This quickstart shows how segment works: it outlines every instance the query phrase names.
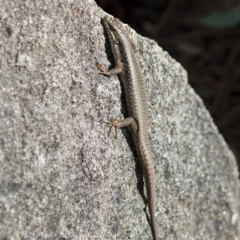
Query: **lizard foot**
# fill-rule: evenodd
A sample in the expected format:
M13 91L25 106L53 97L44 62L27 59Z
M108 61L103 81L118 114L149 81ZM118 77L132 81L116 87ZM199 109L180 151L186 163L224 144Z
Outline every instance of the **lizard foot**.
M117 138L118 130L120 127L119 122L114 118L110 118L109 122L106 122L106 123L111 125L109 130L108 134L109 136L113 127L115 128L115 138Z
M110 77L111 76L103 65L97 62L96 65L97 67L100 71L99 75L100 74Z

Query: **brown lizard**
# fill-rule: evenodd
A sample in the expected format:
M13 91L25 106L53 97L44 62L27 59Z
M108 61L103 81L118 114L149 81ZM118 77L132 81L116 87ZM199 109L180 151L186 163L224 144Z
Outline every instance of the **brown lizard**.
M115 119L111 118L109 123L111 124L110 131L114 126L117 135L118 129L127 126L131 133L142 169L145 180L147 193L147 200L149 209L152 231L154 240L158 239L156 216L155 218L156 208L156 198L155 193L156 189L155 184L155 175L153 162L148 137L148 121L149 123L148 115L147 90L143 75L142 76L141 68L135 54L132 42L126 28L118 19L105 16L102 20L108 35L115 60L115 68L107 70L100 64L97 65L103 75L105 75L109 77L113 75L119 74L124 87L124 89L127 107L129 117L119 121Z

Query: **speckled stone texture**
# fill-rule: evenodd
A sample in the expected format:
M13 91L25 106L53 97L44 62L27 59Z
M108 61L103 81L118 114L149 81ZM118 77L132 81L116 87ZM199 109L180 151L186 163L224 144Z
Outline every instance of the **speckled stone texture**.
M117 139L107 136L108 127L105 123L111 117L122 118L127 115L122 88L118 77L106 78L98 73L95 62L100 62L108 67L114 65L109 42L100 20L104 13L93 0L69 0L21 1L0 1L1 26L0 31L1 59L0 70L1 80L0 97L0 236L0 240L31 239L91 239L152 239L151 232L144 207L142 174L130 135L127 130L120 131ZM149 114L151 118L149 125L150 141L154 157L157 183L157 217L160 239L239 240L239 184L235 159L218 131L200 99L188 84L186 71L153 41L139 36L132 32L133 41L137 42L138 55L148 87Z

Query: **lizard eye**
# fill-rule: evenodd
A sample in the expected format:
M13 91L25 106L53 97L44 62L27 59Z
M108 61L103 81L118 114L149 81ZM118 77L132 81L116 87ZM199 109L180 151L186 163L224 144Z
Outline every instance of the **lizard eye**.
M111 25L109 25L109 28L114 31L114 27Z

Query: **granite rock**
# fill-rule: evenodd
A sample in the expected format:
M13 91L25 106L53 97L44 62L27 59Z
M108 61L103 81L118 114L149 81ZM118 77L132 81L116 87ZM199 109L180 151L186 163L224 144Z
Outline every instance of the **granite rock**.
M127 115L122 86L117 76L108 78L100 75L95 62L101 62L107 67L115 65L106 34L100 20L105 14L93 0L65 0L21 1L13 0L0 2L0 42L1 48L0 77L1 84L0 95L0 239L130 239L151 239L151 232L145 211L144 192L142 173L129 132L125 129L120 131L117 139L107 135L108 127L105 123L111 116L120 119ZM160 239L196 239L213 240L239 239L239 184L237 168L235 159L213 122L202 101L188 84L186 71L153 41L138 35L132 30L132 38L137 46L137 52L148 87L150 144L153 152L156 175L157 219Z

